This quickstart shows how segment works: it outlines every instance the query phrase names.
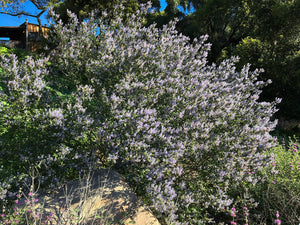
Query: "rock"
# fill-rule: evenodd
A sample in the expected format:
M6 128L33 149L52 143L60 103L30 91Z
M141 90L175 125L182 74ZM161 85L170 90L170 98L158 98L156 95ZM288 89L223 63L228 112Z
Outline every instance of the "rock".
M108 169L100 169L87 179L91 181L89 186L86 185L87 180L78 180L67 183L64 188L59 189L55 194L42 194L38 197L40 202L44 202L44 206L39 205L35 206L43 208L43 213L46 214L53 213L52 224L62 225L73 224L77 224L73 222L81 217L80 224L88 225L93 224L97 225L114 224L121 224L150 225L159 225L159 222L147 208L142 206L139 200L119 173Z

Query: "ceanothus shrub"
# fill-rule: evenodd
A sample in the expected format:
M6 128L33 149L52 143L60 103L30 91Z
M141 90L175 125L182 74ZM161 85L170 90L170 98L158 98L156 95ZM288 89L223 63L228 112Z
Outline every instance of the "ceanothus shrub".
M143 18L150 8L145 6L125 22L122 21L123 15L115 16L112 21L104 12L101 18L92 17L80 23L72 13L70 24L63 25L58 16L53 15L53 33L48 40L53 43L54 50L49 52L49 64L45 79L51 87L63 94L76 93L79 85L86 87L94 92L89 97L84 113L74 110L73 116L83 113L93 123L88 126L81 126L82 120L77 119L79 125L74 135L71 131L62 143L66 145L79 137L80 129L90 127L91 139L85 143L85 150L97 148L105 156L129 174L128 179L136 184L147 197L153 208L168 224L195 224L205 220L211 211L220 211L231 206L236 199L234 193L247 185L260 181L260 171L269 161L263 152L274 145L273 139L268 132L275 128L276 122L269 119L275 112L275 102L270 103L258 101L260 90L266 83L257 80L258 70L251 72L248 65L240 71L236 71L234 65L238 59L232 58L224 61L219 65L208 65L206 57L211 45L205 43L207 37L202 37L192 42L186 37L176 32L174 21L160 29L152 25L145 27ZM48 108L43 110L50 115L61 115L60 107ZM61 122L52 119L55 126L62 126Z
M260 90L266 83L257 81L258 70L251 72L248 65L240 71L235 70L236 57L229 59L218 65L208 65L206 58L210 45L205 43L207 37L201 37L191 43L187 37L177 33L174 22L159 29L152 25L148 27L143 27L143 17L149 8L145 7L125 23L122 22L121 15L109 23L105 13L101 18L92 18L80 23L72 13L70 24L64 25L57 19L54 28L53 42L58 44L50 57L55 64L53 68L53 77L58 74L70 90L78 84L91 85L95 91L93 107L94 122L99 126L99 147L107 151L108 157L129 174L128 178L136 183L144 191L156 212L162 216L167 223L194 224L204 220L210 210L220 210L230 206L235 200L231 194L248 184L258 182L261 178L258 172L269 162L263 152L274 145L273 140L269 133L277 124L269 119L275 111L275 102L270 103L258 101Z
M110 104L113 123L108 129L107 140L111 145L111 158L122 164L131 172L130 178L139 183L144 184L145 192L152 201L154 209L160 213L168 223L195 224L205 219L211 209L218 211L230 206L235 200L230 194L250 184L260 181L259 172L268 160L263 151L273 146L273 140L268 132L274 129L276 123L270 121L270 117L275 111L275 103L258 102L260 90L264 83L256 81L259 71L249 72L249 66L245 66L240 72L235 71L235 58L224 61L219 66L207 64L206 58L209 45L204 44L206 37L202 37L190 44L189 39L175 32L175 24L170 23L161 30L156 29L154 25L147 28L138 27L128 29L124 37L129 39L124 55L133 55L133 61L127 61L130 66L127 74L124 70L124 77L115 85L113 94L107 96L107 100ZM124 24L121 29L127 29Z
M76 170L80 170L85 164L84 160L88 158L91 153L91 149L92 145L86 146L87 141L92 139L91 134L93 131L91 126L93 121L86 111L87 109L85 105L90 101L93 90L87 86L78 86L76 92L71 92L68 94L63 94L49 86L45 78L49 73L48 69L49 63L48 58L33 59L32 56L20 61L16 55L12 54L1 59L0 66L2 68L0 76L1 85L0 100L0 120L5 128L1 130L0 137L0 168L3 170L0 177L1 186L6 187L11 187L11 189L3 188L0 191L7 193L17 191L15 188L20 188L24 185L24 180L29 183L28 176L32 168L39 168L40 172L40 181L42 186L49 185L54 185L66 175L66 171ZM73 162L77 162L76 166ZM2 194L2 198L6 197Z

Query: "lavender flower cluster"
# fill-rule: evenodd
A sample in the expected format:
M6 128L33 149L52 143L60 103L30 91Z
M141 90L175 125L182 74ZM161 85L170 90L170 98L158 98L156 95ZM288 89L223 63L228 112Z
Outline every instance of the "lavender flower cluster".
M159 29L153 24L146 28L143 21L151 6L144 6L124 23L122 14L108 17L105 12L101 18L92 17L80 23L74 14L70 13L71 21L65 25L53 13L53 33L48 40L57 44L48 57L37 61L29 57L24 64L18 63L14 57L1 64L8 92L2 92L2 98L11 105L17 105L14 110L1 104L1 116L6 113L7 125L20 127L20 122L13 113L17 112L22 118L22 126L28 130L34 127L39 143L31 142L32 136L25 136L31 145L24 143L14 150L32 156L32 152L37 152L44 156L44 162L76 152L81 154L100 149L109 160L121 166L130 174L130 178L144 190L152 204L153 209L169 224L194 224L204 220L210 209L219 210L230 207L234 199L230 193L245 184L258 182L261 178L258 172L270 161L263 151L275 145L274 140L268 133L276 127L276 122L269 119L276 111L275 106L280 100L271 103L258 101L261 89L268 82L257 81L259 70L249 71L249 64L237 72L234 66L238 59L233 57L217 65L209 65L206 58L211 45L206 43L207 36L192 41L175 30L176 20Z
M23 60L18 59L15 55L2 57L0 61L1 72L0 115L0 119L4 128L0 137L0 151L1 161L1 166L4 172L1 177L0 182L1 199L13 195L16 191L8 190L8 187L18 186L25 182L30 182L29 176L30 168L39 168L43 170L41 174L40 181L42 184L55 185L65 173L65 171L73 167L77 167L79 163L76 165L70 164L75 156L81 155L86 156L90 154L90 148L88 153L84 144L87 134L94 131L91 127L93 121L86 111L84 104L89 100L92 93L86 86L79 85L76 92L72 92L65 95L52 88L46 78L49 74L49 59L44 57L37 59L29 57ZM56 171L52 168L57 168Z

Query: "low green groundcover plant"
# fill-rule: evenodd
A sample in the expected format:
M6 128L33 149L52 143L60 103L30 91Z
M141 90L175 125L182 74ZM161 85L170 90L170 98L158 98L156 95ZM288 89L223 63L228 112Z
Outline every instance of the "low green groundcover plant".
M252 189L254 192L253 197L257 200L259 204L256 210L258 212L256 218L260 218L260 220L265 222L265 224L271 224L273 215L278 211L282 222L281 224L294 224L298 225L300 221L300 148L299 141L295 138L290 138L288 142L280 144L268 151L268 153L273 159L272 164L263 170L263 176L267 179L263 182Z
M17 189L24 182L29 184L28 167L39 168L41 186L53 186L81 171L95 161L107 166L111 165L126 172L128 181L136 186L138 194L144 195L146 201L156 213L160 220L167 224L202 224L212 220L216 214L229 210L240 201L238 197L247 187L260 183L264 178L262 170L272 163L272 159L266 152L276 145L275 139L268 133L276 127L276 122L270 119L276 111L275 106L280 100L273 102L259 102L259 96L263 87L272 81L263 82L256 80L260 70L249 71L249 65L245 65L241 71L236 71L235 64L238 59L233 57L222 62L218 65L207 63L207 55L210 48L206 35L192 41L175 30L176 21L172 22L160 29L156 28L155 24L145 27L145 16L150 10L150 6L144 6L127 20L123 22L122 5L120 9L96 19L92 14L89 19L81 22L70 12L70 24L63 24L57 15L52 15L54 23L48 40L51 44L47 50L47 56L42 55L37 59L29 56L23 62L15 55L4 56L0 61L1 73L0 120L4 125L0 138L1 199L17 194ZM249 209L256 203L249 201ZM67 170L67 176L62 176Z

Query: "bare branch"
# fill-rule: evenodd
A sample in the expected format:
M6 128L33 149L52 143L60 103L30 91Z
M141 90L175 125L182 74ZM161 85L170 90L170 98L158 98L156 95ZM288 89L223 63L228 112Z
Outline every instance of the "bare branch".
M9 15L14 16L26 15L27 16L35 17L35 18L42 15L46 10L48 5L49 0L28 0L39 10L41 10L41 12L35 15L22 9L23 7L24 0L0 0L0 9L1 7L0 13Z
M19 16L23 15L33 17L35 17L36 19L37 15L32 14L28 12L22 11L14 13L7 12L3 11L0 11L0 14L4 14L12 16Z
M42 14L46 12L49 0L28 0L41 12L34 14L30 12L26 11L22 9L24 7L20 7L20 4L26 2L23 0L0 0L0 6L7 6L4 8L5 7L0 7L3 10L0 10L0 13L12 16L22 16L22 15L36 18L40 27L42 26L40 18Z

